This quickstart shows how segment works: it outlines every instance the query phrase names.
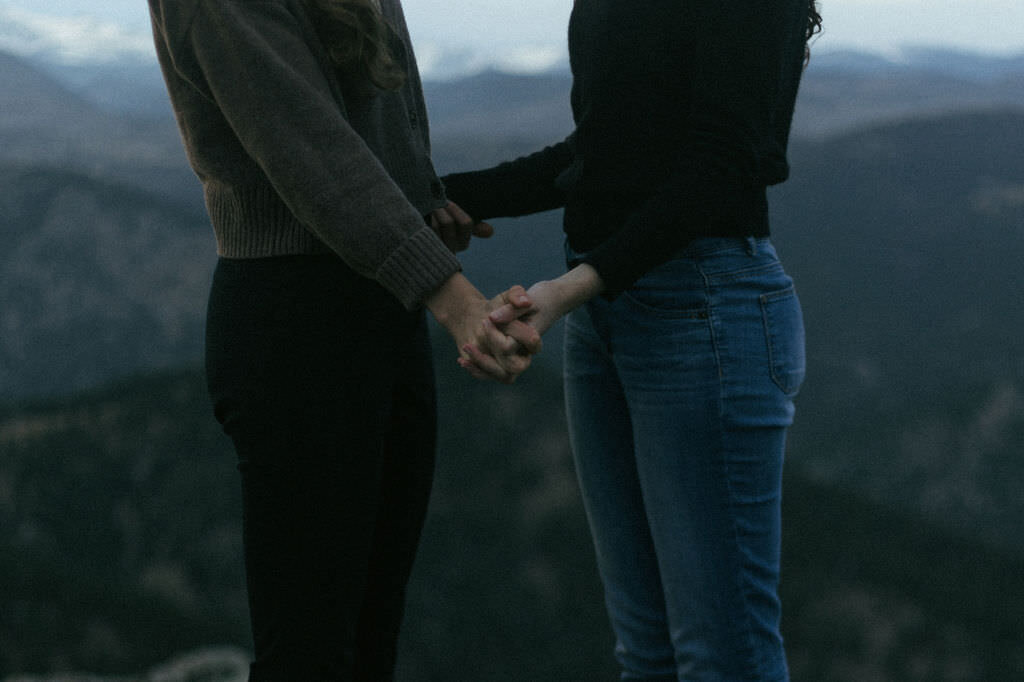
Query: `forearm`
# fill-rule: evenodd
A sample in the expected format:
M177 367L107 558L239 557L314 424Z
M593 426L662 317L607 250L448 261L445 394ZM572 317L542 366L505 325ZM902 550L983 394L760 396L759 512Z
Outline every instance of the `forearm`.
M559 317L571 311L602 292L604 286L601 278L596 269L588 263L581 263L558 278L550 280L555 292L554 297L557 313Z
M521 287L515 287L490 301L486 300L473 284L459 272L449 278L426 299L426 306L454 339L462 360L467 361L472 358L479 370L480 376L508 383L529 366L532 354L539 352L542 345L539 332L523 322L515 321L500 331L487 316L491 310L506 304L513 308L527 308L531 301Z
M571 143L567 140L537 152L491 168L477 171L450 174L443 177L447 195L478 220L500 217L520 216L561 207L565 205L565 191L557 185L557 177L572 163L573 155Z
M499 325L509 323L518 316L543 335L557 320L602 292L604 285L596 269L584 262L558 278L537 282L527 291L531 304L525 314L518 313L509 306L505 306L491 315L491 320Z
M764 187L745 184L732 178L706 177L687 171L672 175L658 191L628 213L619 230L583 256L580 260L593 266L601 275L604 281L603 296L613 298L633 285L635 281L651 270L674 257L694 240L703 237L729 237L766 236L768 232L766 195Z
M485 301L484 297L470 281L461 273L455 273L442 283L440 287L426 297L424 301L427 308L442 326L452 334L456 341L460 341L460 327L474 309L474 304L479 305Z
M237 186L239 200L250 206L249 188L275 193L300 224L360 274L378 281L410 309L419 305L426 294L461 266L423 220L426 205L422 198L416 206L408 199L433 176L426 173L400 187L364 138L345 117L345 105L319 53L309 42L312 34L300 16L290 13L284 3L201 2L187 28L168 36L164 61L170 91L187 132L185 137L200 174L209 176L215 194L230 202ZM406 114L400 94L391 93L376 100L374 115L385 121L400 121ZM394 140L399 158L417 159L423 154L396 129ZM234 203L223 204L237 212Z

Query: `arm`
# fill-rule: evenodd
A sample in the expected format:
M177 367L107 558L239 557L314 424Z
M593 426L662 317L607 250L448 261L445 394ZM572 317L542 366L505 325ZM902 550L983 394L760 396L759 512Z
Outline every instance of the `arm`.
M152 1L158 48L164 47L162 63L179 98L192 105L179 108L188 148L199 150L197 171L212 181L240 187L238 191L265 190L267 181L298 219L361 274L377 279L411 308L429 296L433 308L460 344L472 341L494 354L486 368L504 381L530 364L526 354L539 349L539 336L522 325L509 332L530 331L520 336L527 349L521 354L513 341L492 328L471 329L465 319L482 320L489 308L481 295L458 272L458 262L422 218L345 117L345 103L327 78L325 68L306 39L302 17L290 14L284 3L213 0L191 3Z
M442 179L448 195L478 220L500 217L519 216L564 207L566 199L565 191L558 183L559 177L571 166L574 156L572 134L566 140L529 155L483 170L445 175Z
M207 139L191 140L192 146L209 149L224 146L226 159L249 157L256 167L213 168L211 173L237 181L240 190L260 180L261 172L297 219L360 274L379 281L411 309L461 267L456 259L432 231L345 116L345 103L328 75L321 55L314 49L304 17L291 14L286 3L207 0L196 3L187 24L179 13L186 3L164 2L159 6L172 22L166 37L176 73L193 88L187 96L196 101L207 100L212 107L200 110L203 117L215 110L225 124L205 120L184 128L200 131ZM217 163L215 154L204 160L209 166ZM388 92L382 98L399 96Z
M488 317L489 312L500 307L507 307L514 311L523 310L530 305L530 300L521 287L514 287L488 302L462 274L455 274L426 298L426 304L440 324L451 334L461 351L460 362L472 356L480 378L489 378L505 383L512 383L518 374L528 368L532 356L541 349L540 333L532 327L515 319L516 313L512 312L508 323L500 331Z
M486 222L473 219L455 202L449 201L446 206L433 211L430 216L431 227L453 253L466 250L472 237L487 238L493 236L494 230L493 226Z
M664 142L672 145L681 164L626 218L623 229L585 257L602 275L608 296L628 288L637 278L670 257L690 241L720 226L733 226L764 206L764 187L784 180L788 171L784 149L802 64L807 2L803 0L753 0L739 4L699 0L685 4L685 24L694 46L683 53L679 73L691 74L678 82L664 84L684 109L679 119L682 130L663 129ZM594 109L614 109L617 92L607 90L595 94Z

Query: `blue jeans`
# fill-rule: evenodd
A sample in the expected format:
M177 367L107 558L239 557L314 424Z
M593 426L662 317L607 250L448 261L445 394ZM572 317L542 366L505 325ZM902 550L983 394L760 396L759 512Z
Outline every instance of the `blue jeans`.
M793 417L793 401L804 375L803 323L798 298L768 239L709 238L697 240L677 257L651 271L613 301L598 298L570 314L566 328L565 388L571 441L602 580L623 680L780 681L788 678L779 626L780 500L785 435Z

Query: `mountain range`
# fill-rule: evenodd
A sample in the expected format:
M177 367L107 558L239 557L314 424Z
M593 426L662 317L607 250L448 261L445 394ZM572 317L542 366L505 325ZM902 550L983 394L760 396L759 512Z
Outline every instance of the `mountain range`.
M964 444L942 432L952 416L943 412L917 427L925 440L941 443L949 481L913 505L971 512L992 535L1011 540L1010 524L1024 503L1018 495L1002 521L984 495L951 492L966 475L956 464L984 460L974 449L1006 440L1019 420L1022 362L1018 339L1024 326L1018 270L1024 251L1024 169L1024 96L1013 106L989 107L965 100L958 111L935 114L927 97L915 113L844 128L837 135L797 135L792 148L793 180L772 190L775 238L800 286L809 323L812 366L805 411L822 413L807 423L831 426L838 411L857 409L878 426L898 410L919 408L923 398L945 411L958 403L945 392L974 390L972 409L958 420L992 420L989 431ZM4 55L0 75L0 179L8 189L0 199L0 230L6 246L0 261L0 401L67 393L119 376L198 360L206 288L214 260L197 182L187 168L172 122L105 112L17 58ZM556 75L526 77L487 72L458 82L428 84L437 165L443 172L489 164L561 139L571 128L563 106L567 83ZM463 259L468 275L486 292L555 275L561 270L559 216L554 212L516 221L497 221L498 236L475 244ZM909 469L901 474L872 461L830 452L808 457L806 465L830 480L849 474L880 494L893 492L939 454L930 451L901 459ZM810 73L800 106L813 99L821 113L845 108L831 77ZM890 76L859 75L849 68L840 75L897 98ZM541 360L558 367L559 338L555 329ZM934 91L954 99L944 80ZM64 156L53 153L59 138L66 144Z
M771 192L774 237L805 305L810 375L798 403L787 472L788 624L796 680L1007 680L1024 667L1024 643L1012 624L1022 595L1024 495L1024 306L1020 306L1024 231L1024 72L1017 62L919 55L907 63L815 54L801 94L792 150L793 178ZM0 403L0 583L12 587L0 599L0 674L86 669L110 674L152 666L180 651L212 644L245 645L234 483L228 449L208 417L198 371L205 293L213 263L212 236L162 94L144 105L111 106L110 89L78 71L77 82L16 56L0 54ZM588 670L589 680L611 675L606 632L559 413L557 329L536 365L514 388L477 386L456 373L446 339L435 343L445 407L437 492L413 592L402 680L451 679L452 663L481 680L566 679L565 670ZM485 72L467 79L426 83L436 163L443 172L493 163L558 140L570 131L565 73L530 76ZM463 259L468 275L488 293L560 272L558 213L496 222L497 236L475 243Z
M240 544L240 496L229 443L208 413L201 371L188 369L122 381L69 398L0 411L0 581L5 587L0 614L0 678L7 682L102 682L157 682L244 682L238 659L248 644ZM396 679L405 682L444 680L503 682L615 679L612 644L570 457L557 373L543 366L523 376L515 389L472 381L441 352L438 365L440 443L433 498L409 593ZM789 467L784 505L783 629L794 680L839 682L996 681L1014 680L1024 662L1018 617L1024 605L1024 559L975 538L957 537L942 526L837 486L813 481L798 467ZM162 677L142 677L139 672L156 666Z

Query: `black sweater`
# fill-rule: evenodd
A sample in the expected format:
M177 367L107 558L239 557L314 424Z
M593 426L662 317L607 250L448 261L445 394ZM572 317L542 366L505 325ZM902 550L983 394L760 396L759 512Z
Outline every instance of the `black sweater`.
M609 297L617 294L650 269L667 260L695 238L706 236L763 236L769 234L765 188L788 178L786 151L804 53L808 0L748 0L732 3L715 0L576 0L569 26L569 49L573 78L571 101L576 129L566 140L536 153L489 169L444 177L448 195L478 219L521 215L565 206L564 228L571 246L599 271Z

